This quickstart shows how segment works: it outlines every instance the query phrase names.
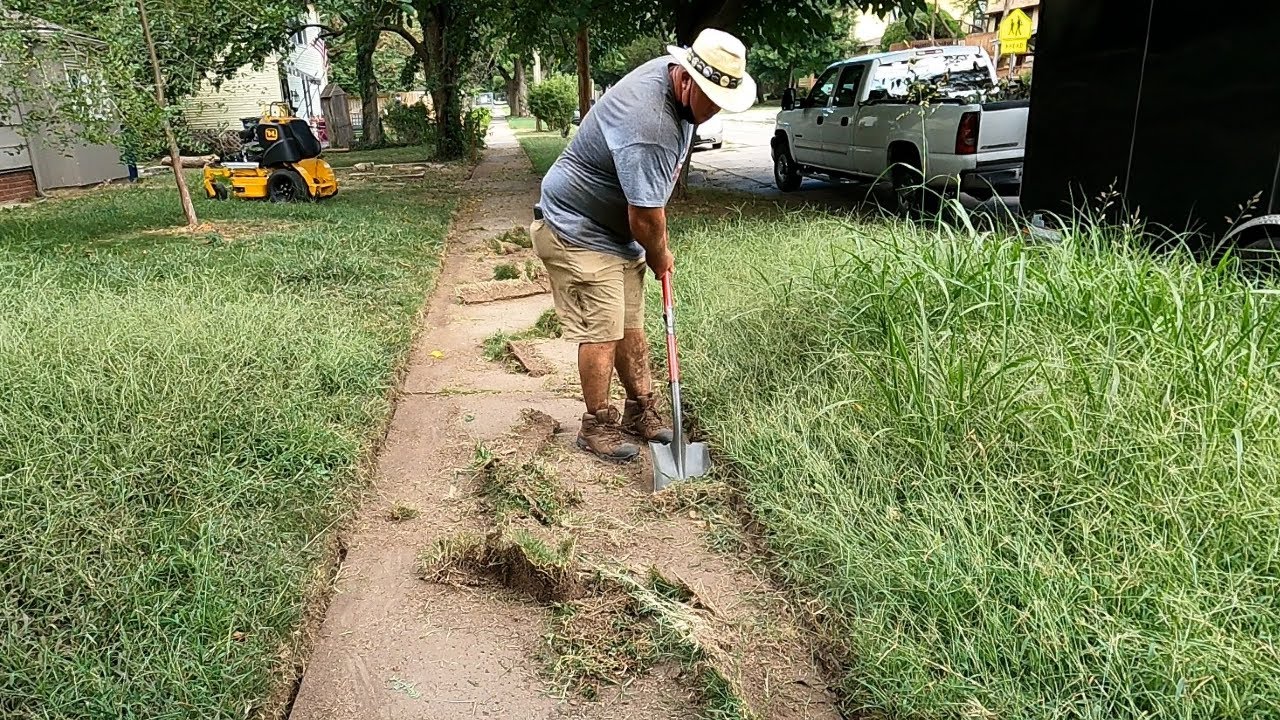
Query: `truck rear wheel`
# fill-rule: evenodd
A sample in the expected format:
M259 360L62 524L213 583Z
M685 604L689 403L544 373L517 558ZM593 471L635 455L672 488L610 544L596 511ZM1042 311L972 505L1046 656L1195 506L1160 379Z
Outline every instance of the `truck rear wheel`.
M909 216L917 215L923 211L926 189L923 184L923 176L913 162L914 158L904 158L896 161L891 170L891 176L894 194L897 204L897 212Z
M788 149L784 146L775 150L774 165L774 178L776 186L783 192L793 192L799 189L803 180L802 176L797 165L791 157Z

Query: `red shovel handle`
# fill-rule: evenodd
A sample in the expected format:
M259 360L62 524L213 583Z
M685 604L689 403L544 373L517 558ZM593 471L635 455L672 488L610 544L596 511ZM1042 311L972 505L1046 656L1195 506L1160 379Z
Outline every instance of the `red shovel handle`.
M675 329L674 304L674 295L671 271L661 276L666 337L667 356L670 382L677 383L680 377Z

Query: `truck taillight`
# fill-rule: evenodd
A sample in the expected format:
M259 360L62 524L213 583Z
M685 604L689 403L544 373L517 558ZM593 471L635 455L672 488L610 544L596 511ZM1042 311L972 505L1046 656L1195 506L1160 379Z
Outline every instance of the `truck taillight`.
M977 154L980 125L980 112L966 112L961 116L957 132L955 150L956 155L970 155Z

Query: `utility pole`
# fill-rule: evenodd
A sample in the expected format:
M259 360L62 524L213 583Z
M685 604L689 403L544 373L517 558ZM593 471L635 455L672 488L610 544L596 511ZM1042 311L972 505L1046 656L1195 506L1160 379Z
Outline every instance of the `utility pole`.
M180 150L168 116L164 82L150 28L145 6L145 0L136 0L145 44L147 48L154 75L156 103L163 116L163 126L169 149L171 164L178 189L187 227L194 228L199 224L183 172Z

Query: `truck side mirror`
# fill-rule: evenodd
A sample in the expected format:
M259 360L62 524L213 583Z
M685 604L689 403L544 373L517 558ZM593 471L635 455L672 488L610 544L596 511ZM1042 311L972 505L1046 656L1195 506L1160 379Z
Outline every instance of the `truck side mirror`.
M795 108L796 104L796 91L794 87L787 87L782 94L781 106L783 111L789 111Z

